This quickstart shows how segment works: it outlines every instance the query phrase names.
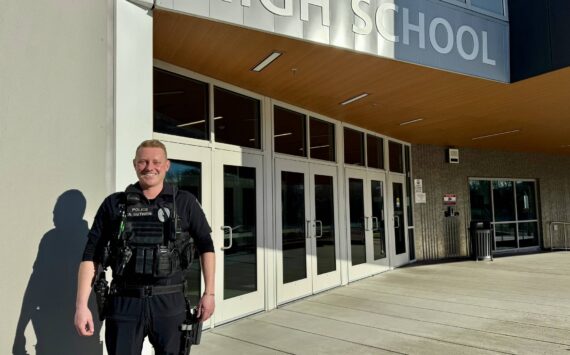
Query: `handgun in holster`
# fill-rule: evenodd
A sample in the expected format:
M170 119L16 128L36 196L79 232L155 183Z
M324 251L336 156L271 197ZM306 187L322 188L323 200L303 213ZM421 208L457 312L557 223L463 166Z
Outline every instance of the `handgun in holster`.
M104 320L106 316L105 312L106 310L106 305L108 298L109 292L109 288L107 280L105 278L105 272L102 271L97 278L94 284L94 291L96 298L97 308L100 322Z
M184 322L180 327L181 333L181 340L180 355L190 355L190 350L192 345L198 345L200 344L202 329L202 323L197 316L197 310L190 307L190 303L186 299L186 318Z

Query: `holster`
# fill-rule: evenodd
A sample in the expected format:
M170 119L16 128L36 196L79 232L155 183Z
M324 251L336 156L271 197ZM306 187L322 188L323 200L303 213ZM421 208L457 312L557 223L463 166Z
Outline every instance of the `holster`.
M198 317L196 309L190 307L189 299L186 299L186 318L184 322L180 327L181 333L181 338L180 355L190 355L191 345L198 345L200 344L202 329L202 323Z
M96 298L97 308L100 322L104 320L106 316L106 307L108 299L109 293L109 288L108 283L105 278L105 273L101 272L97 278L94 284L94 290Z

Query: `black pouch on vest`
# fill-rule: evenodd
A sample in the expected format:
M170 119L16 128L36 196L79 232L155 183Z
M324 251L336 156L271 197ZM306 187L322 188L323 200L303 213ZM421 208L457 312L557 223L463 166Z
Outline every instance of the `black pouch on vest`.
M154 267L154 271L153 276L158 277L166 277L171 276L176 269L175 261L176 257L175 252L170 250L167 246L159 246L156 250L156 255Z

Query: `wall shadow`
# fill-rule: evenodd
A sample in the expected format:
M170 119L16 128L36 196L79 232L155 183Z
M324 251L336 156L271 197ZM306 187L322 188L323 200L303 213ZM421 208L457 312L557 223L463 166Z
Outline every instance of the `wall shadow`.
M91 337L80 337L74 327L75 300L77 284L77 273L89 229L87 222L83 219L86 206L86 199L80 190L68 190L61 194L56 201L53 211L54 228L45 233L41 240L32 271L24 296L13 347L13 354L18 355L27 354L25 332L27 325L31 322L37 341L35 348L37 355L70 355L74 354L99 355L103 353L103 345L99 338L101 323L95 318L95 334ZM88 305L97 319L96 307L92 294Z

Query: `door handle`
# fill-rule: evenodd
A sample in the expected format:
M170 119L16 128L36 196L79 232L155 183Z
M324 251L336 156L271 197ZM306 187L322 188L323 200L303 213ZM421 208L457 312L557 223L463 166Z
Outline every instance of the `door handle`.
M394 218L394 228L400 228L400 221L399 216L395 215Z
M317 238L317 239L322 237L323 235L323 226L322 221L318 220L315 220L315 229L318 224L320 233L317 235L314 236Z
M371 218L366 216L364 221L365 223L365 231L370 231L371 229L369 227L369 219Z
M308 220L306 222L306 228L305 233L306 239L310 239L311 237L311 231L312 225L311 227L311 222L312 221Z
M221 230L229 230L229 245L227 246L224 244L221 248L221 250L226 250L231 248L233 243L233 233L232 227L228 226L223 226L222 225ZM224 243L225 241L225 235L224 237Z
M378 231L379 229L379 221L378 217L372 216L372 223L373 221L372 227L372 231Z

